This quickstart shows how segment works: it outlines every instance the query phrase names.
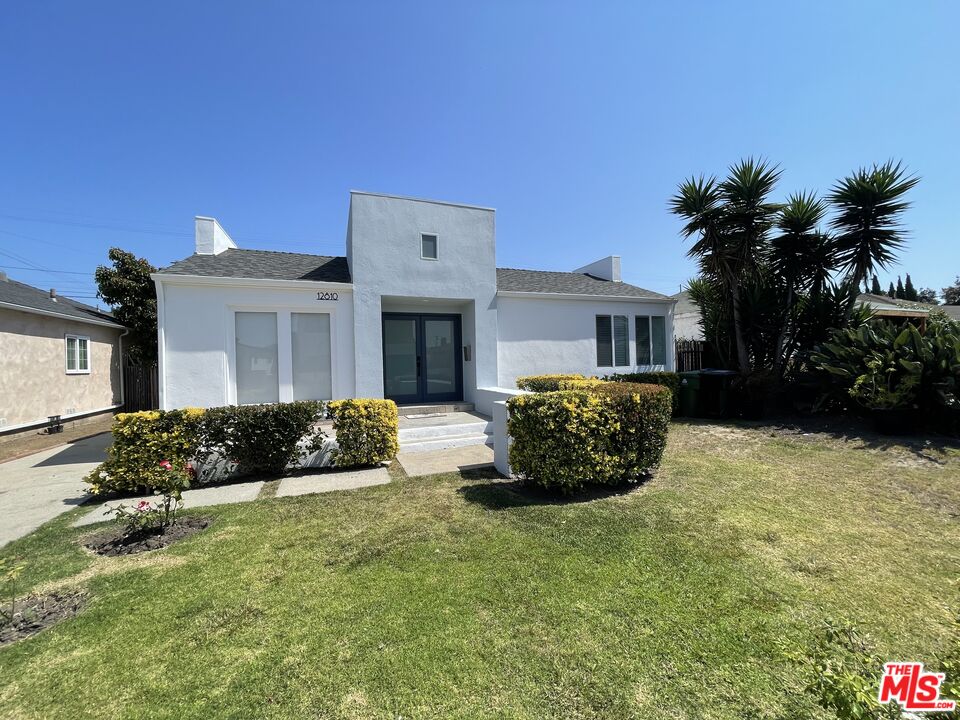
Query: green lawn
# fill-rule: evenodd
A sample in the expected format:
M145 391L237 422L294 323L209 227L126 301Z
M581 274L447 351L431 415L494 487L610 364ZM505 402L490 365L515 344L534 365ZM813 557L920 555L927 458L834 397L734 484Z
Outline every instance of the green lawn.
M783 658L782 644L803 643L812 624L826 616L848 617L870 633L889 658L931 660L950 638L949 610L960 604L960 453L950 449L865 446L864 442L738 426L674 423L664 464L655 479L631 493L579 502L548 503L488 477L438 476L398 482L348 493L270 500L203 511L216 518L212 528L178 545L138 557L95 560L79 548L70 513L0 552L26 559L25 585L38 590L79 583L92 597L82 615L0 651L0 714L17 718L436 718L778 718L823 716L802 692L796 669Z

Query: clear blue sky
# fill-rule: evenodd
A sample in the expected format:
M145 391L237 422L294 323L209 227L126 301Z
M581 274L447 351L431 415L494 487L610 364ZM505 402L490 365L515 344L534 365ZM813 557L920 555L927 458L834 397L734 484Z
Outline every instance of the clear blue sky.
M913 236L896 272L910 272L916 285L941 288L960 273L960 45L960 5L954 2L712 2L662 3L452 2L6 2L0 10L0 266L23 265L89 274L115 244L162 265L192 253L193 215L215 215L243 247L343 255L349 188L476 203L497 208L498 265L568 270L607 254L622 254L625 279L662 292L675 292L693 270L666 204L678 181L692 174L719 172L746 155L765 156L785 168L779 194L805 188L825 191L836 178L861 165L897 157L923 178L907 220ZM7 269L11 277L69 294L91 295L94 287L88 275Z

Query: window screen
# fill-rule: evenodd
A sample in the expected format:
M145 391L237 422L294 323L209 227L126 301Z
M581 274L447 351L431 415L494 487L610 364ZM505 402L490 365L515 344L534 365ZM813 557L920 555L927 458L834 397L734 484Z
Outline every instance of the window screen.
M597 315L596 321L597 367L609 367L613 366L613 357L611 316L607 315Z
M332 396L330 323L330 315L323 313L291 313L292 372L293 400L329 400Z
M279 401L277 313L259 312L236 312L235 317L236 343L236 368L237 402L241 404L274 403Z
M662 365L666 363L666 351L665 318L662 316L652 316L651 321L652 326L651 333L652 357L652 363L656 365Z
M625 316L614 316L613 319L615 362L615 366L625 366L629 365L629 337L628 318Z
M651 334L650 329L650 316L636 316L636 323L637 365L649 365L651 361L650 338Z
M438 259L438 236L431 234L421 234L421 256L425 259Z

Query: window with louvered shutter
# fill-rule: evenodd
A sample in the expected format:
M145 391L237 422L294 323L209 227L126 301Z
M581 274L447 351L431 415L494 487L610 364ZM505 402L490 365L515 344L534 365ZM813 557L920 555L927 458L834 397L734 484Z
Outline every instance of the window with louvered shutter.
M611 315L597 315L596 321L597 367L609 367L613 366L613 349L611 319Z
M613 321L615 360L615 366L625 366L629 365L629 333L628 320L627 316L614 316Z
M652 324L651 331L652 359L653 364L658 365L666 365L666 349L665 318L662 316L654 316L650 319Z
M649 365L651 361L650 340L650 316L636 316L636 323L637 365Z

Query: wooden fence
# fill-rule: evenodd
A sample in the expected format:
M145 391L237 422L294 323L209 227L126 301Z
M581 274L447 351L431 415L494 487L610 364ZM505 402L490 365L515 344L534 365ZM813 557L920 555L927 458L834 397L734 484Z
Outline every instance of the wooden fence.
M675 342L675 350L676 366L677 372L682 372L701 369L704 367L705 357L707 353L706 342L702 341L685 339L677 339Z
M159 405L159 394L158 369L156 365L145 366L124 364L123 368L124 398L123 412L132 412L157 409Z

